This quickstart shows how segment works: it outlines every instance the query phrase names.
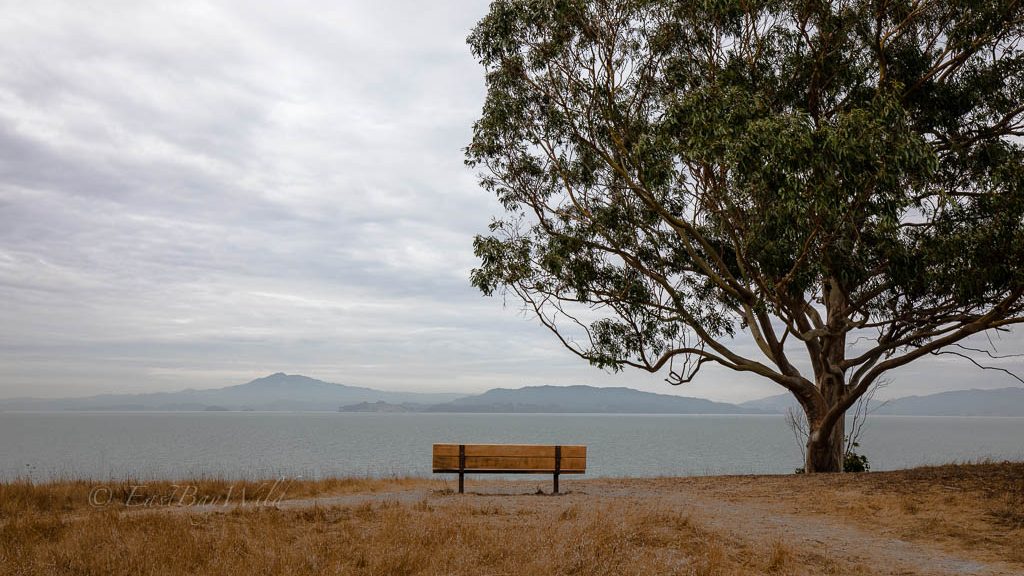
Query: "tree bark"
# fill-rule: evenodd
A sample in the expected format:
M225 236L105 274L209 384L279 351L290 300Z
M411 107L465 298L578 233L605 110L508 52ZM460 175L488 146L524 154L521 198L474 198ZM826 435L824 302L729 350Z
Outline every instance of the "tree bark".
M844 443L844 417L841 417L830 431L812 429L808 439L805 464L806 473L833 472L842 472L845 448Z
M808 415L809 431L804 469L806 473L831 472L842 472L845 450L845 414L839 416L827 430L823 422L823 415ZM822 377L819 387L826 405L830 410L839 401L844 385L841 378L829 375Z
M845 371L840 368L846 352L846 332L843 323L847 320L844 315L847 304L847 298L837 279L829 277L823 285L823 300L826 308L828 332L822 339L820 360L821 370L817 375L817 386L820 393L823 406L816 406L808 412L808 438L805 463L806 473L827 472L842 472L845 449L845 412L833 420L826 416L843 400L846 384Z

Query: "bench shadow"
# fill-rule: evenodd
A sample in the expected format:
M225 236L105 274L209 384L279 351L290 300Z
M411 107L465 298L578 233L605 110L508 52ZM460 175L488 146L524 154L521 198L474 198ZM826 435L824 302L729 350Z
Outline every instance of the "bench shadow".
M556 493L538 488L535 492L489 492L473 491L467 490L462 496L535 496L556 497L572 495L586 495L586 491L570 490L564 490ZM433 496L460 496L458 491L448 488L431 490L430 494Z

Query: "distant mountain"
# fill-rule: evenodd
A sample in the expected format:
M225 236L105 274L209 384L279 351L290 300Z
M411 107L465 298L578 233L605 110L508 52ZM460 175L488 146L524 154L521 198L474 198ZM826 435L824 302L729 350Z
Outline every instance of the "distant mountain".
M1024 416L1024 387L1009 387L1000 389L982 390L977 389L946 392L923 396L909 396L890 401L877 410L875 414L908 415L964 416Z
M498 412L543 413L640 413L663 414L733 414L754 413L758 412L731 404L715 402L703 399L651 393L623 387L602 388L582 385L569 386L537 386L514 389L493 389L479 395L466 397L430 407L430 412L477 412L494 413Z
M800 410L799 404L793 395L789 391L781 394L755 400L743 402L737 405L743 408L765 412L776 413L785 413L790 408Z
M125 411L157 410L168 411L213 411L236 410L378 412L574 413L725 414L748 414L785 413L787 408L798 408L795 399L787 393L733 405L697 398L651 393L623 387L602 388L584 385L564 386L534 386L515 389L497 388L478 395L464 396L457 394L394 392L330 383L299 375L278 373L246 383L222 388L141 394L110 394L81 398L49 399L25 398L0 400L0 411L70 410ZM889 401L876 410L875 414L957 416L1024 416L1024 387L990 390L967 390L901 398Z
M929 395L904 397L882 402L875 401L872 405L872 414L889 415L952 416L1009 416L1024 417L1024 387L1009 387L1008 388L985 390L976 389L945 392ZM800 409L794 397L789 392L765 398L744 402L738 405L744 408L776 413L785 413L788 408Z
M458 394L441 394L394 392L330 383L299 375L277 373L247 383L223 388L140 394L110 394L81 398L51 399L23 398L0 401L0 410L108 410L112 411L157 410L204 410L208 409L292 411L336 411L339 406L361 402L377 402L435 404L450 401L462 396Z

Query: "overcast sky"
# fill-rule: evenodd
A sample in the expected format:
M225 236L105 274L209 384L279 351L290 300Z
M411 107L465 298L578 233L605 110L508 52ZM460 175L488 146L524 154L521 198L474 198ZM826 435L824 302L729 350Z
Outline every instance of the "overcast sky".
M627 385L647 390L735 401L776 394L781 388L716 370L684 388L672 388L656 376L633 372L608 376L570 356L514 303L482 296L468 284L472 236L482 231L501 207L477 187L461 156L484 96L482 71L469 54L464 38L487 9L482 1L268 2L0 1L0 397L80 395L227 386L279 371L392 390L475 392L498 386L561 384ZM891 395L1016 385L1012 379L955 362L933 360L894 375Z

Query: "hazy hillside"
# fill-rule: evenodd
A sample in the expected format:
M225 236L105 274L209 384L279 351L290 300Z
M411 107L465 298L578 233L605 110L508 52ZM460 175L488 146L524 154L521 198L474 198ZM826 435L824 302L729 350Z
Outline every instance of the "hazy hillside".
M800 409L799 404L791 393L787 392L780 394L755 400L743 402L738 405L742 407L753 410L775 413L785 413L788 408Z
M799 409L794 398L786 393L734 405L696 398L646 392L623 387L603 388L582 385L568 386L535 386L516 389L497 388L478 395L438 394L382 391L369 388L330 383L303 376L278 373L246 383L222 388L141 394L109 394L82 398L48 399L25 398L0 400L0 410L96 410L119 411L157 410L172 411L231 410L381 412L574 413L727 414L785 413L787 408ZM877 410L875 414L975 416L1024 416L1024 387L991 390L967 390L893 399Z
M890 401L876 411L875 414L909 415L986 416L1024 416L1024 387L1009 387L1000 389L986 390L969 390L945 392L926 396L910 396Z
M730 404L720 403L702 399L650 393L623 387L603 388L581 385L571 386L538 386L515 389L494 389L479 395L466 397L429 408L434 412L528 412L551 413L559 412L572 413L652 413L675 414L725 414L752 413L756 411Z
M458 399L459 394L433 394L383 391L367 388L330 383L299 375L277 373L247 383L224 388L141 394L101 395L83 398L59 399L37 399L29 398L0 400L0 410L204 410L209 407L219 407L235 410L315 410L336 411L339 406L362 402L384 402L432 404Z
M874 414L893 415L952 416L1011 416L1024 417L1024 387L1009 387L1004 389L984 390L977 389L945 392L921 396L910 396L872 404ZM787 408L800 409L795 399L789 392L743 403L740 407L777 413L785 413Z

